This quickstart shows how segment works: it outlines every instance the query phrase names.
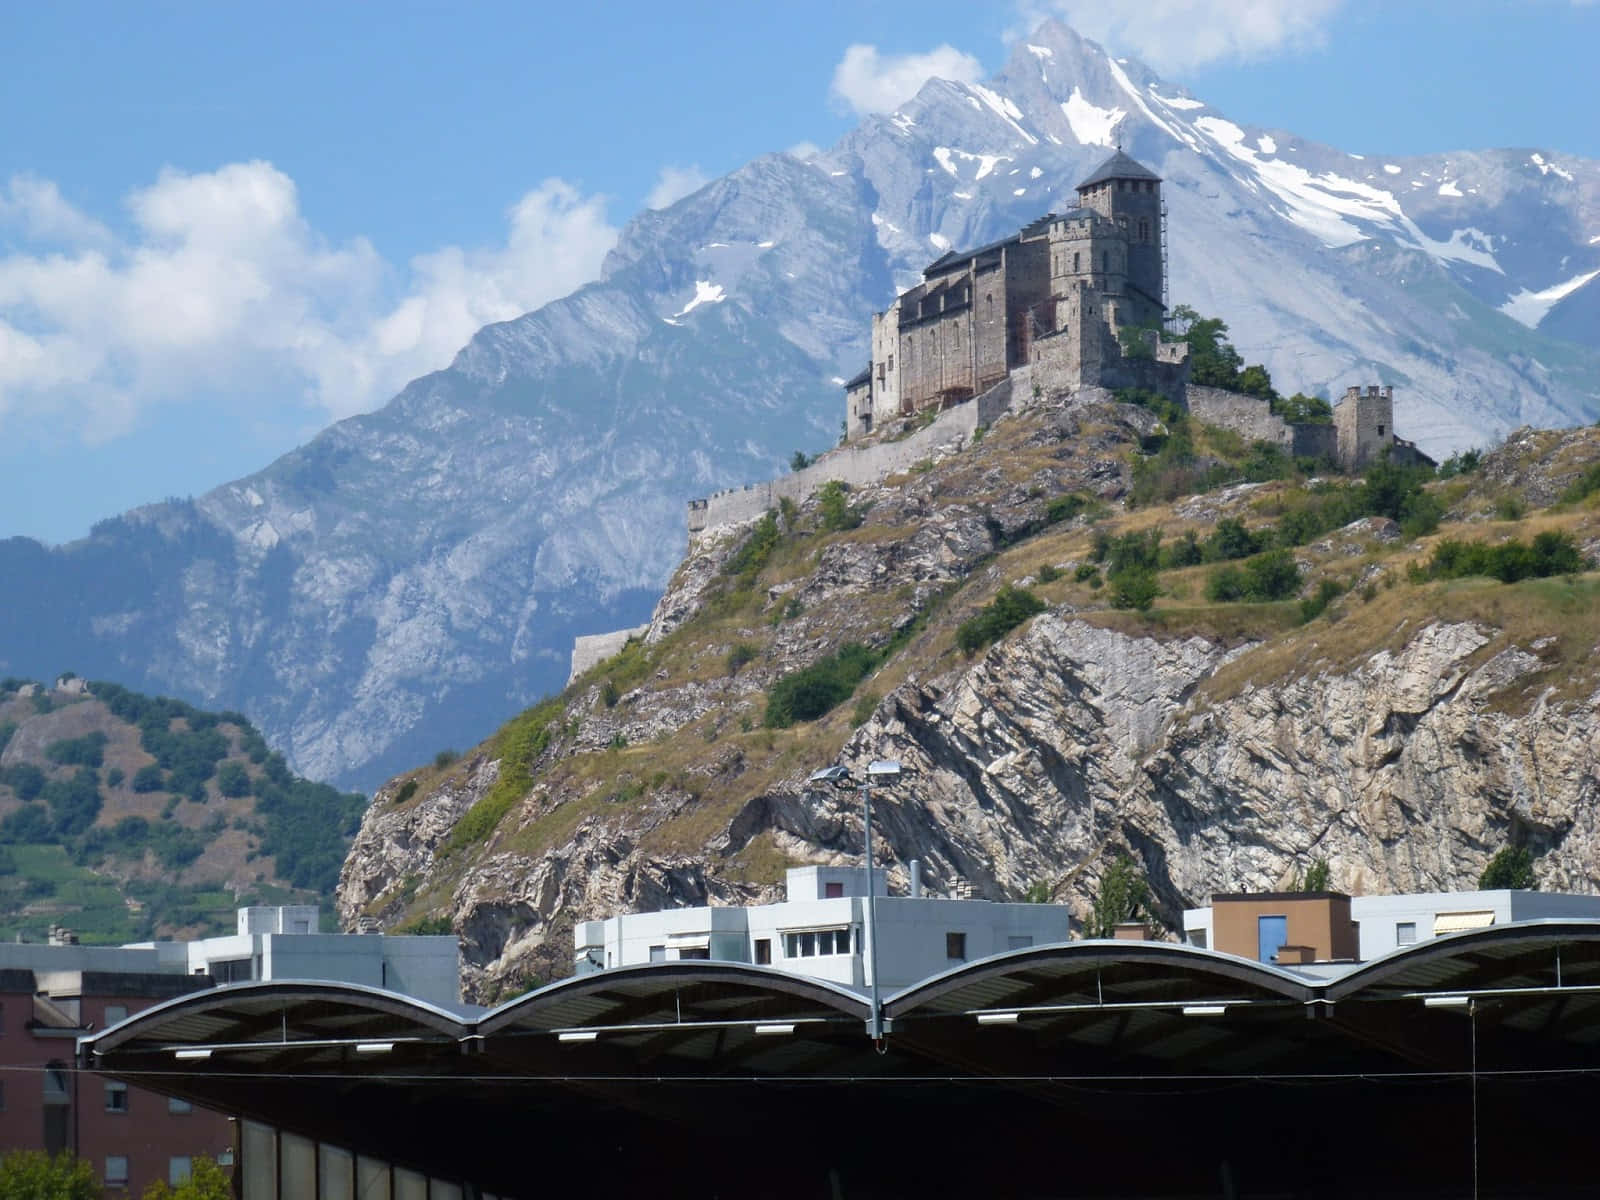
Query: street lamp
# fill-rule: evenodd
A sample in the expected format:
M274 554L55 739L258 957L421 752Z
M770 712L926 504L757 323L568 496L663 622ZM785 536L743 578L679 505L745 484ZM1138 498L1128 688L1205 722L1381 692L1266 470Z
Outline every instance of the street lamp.
M852 777L848 768L839 764L816 771L808 778L809 783L829 785L844 791L858 786L862 800L864 819L867 903L866 931L868 946L868 964L870 972L870 1014L868 1022L868 1034L875 1043L881 1043L884 1035L877 956L878 942L875 914L875 892L873 881L871 786L875 783L896 778L901 774L900 762L892 760L875 760L868 764L865 776L858 782Z

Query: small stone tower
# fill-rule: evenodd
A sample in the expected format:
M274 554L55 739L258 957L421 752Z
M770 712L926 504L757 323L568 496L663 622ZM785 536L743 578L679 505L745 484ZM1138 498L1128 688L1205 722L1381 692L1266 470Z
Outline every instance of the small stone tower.
M1394 446L1393 406L1392 387L1372 385L1365 388L1350 386L1334 410L1334 422L1337 433L1338 456L1342 467L1348 471L1358 470L1381 456L1384 450Z
M1165 315L1163 303L1165 262L1162 240L1161 178L1119 149L1077 187L1080 206L1101 214L1120 233L1125 249L1125 274L1121 279L1111 275L1100 286L1110 296L1117 296L1113 327L1128 325L1158 326ZM1097 264L1119 258L1109 243L1096 249Z

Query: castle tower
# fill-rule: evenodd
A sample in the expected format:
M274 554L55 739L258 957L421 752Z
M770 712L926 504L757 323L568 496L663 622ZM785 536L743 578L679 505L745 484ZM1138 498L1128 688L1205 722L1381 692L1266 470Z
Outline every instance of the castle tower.
M1117 325L1159 325L1163 318L1164 268L1161 178L1119 149L1077 187L1080 206L1098 213L1114 226L1125 245L1125 276L1115 281L1122 298L1117 314Z

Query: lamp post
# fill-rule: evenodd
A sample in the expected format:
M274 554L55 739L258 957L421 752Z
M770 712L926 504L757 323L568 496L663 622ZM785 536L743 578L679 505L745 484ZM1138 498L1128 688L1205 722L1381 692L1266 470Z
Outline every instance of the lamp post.
M866 875L866 934L868 946L868 969L870 973L870 1013L867 1026L870 1038L876 1043L881 1043L884 1035L878 966L878 940L875 915L875 894L873 869L871 787L874 781L897 778L901 773L900 762L892 760L874 760L868 764L865 776L858 783L843 764L817 770L809 778L808 782L828 784L841 790L859 787L863 808Z

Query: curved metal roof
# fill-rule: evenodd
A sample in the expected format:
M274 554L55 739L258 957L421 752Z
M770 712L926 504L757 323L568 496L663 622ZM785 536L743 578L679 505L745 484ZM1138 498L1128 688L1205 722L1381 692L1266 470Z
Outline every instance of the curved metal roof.
M1403 947L1361 965L1324 987L1327 1000L1368 999L1423 992L1444 993L1600 984L1600 919L1554 919L1511 923L1438 936Z
M526 1032L633 1024L777 1021L835 1016L865 1021L869 1006L858 993L834 984L767 967L714 961L677 961L610 969L557 981L496 1007L478 1019L473 1032L487 1038L511 1030Z
M139 1012L80 1042L83 1048L98 1055L114 1050L135 1051L223 1045L274 1052L317 1043L402 1040L457 1041L467 1034L468 1024L442 1008L386 990L353 983L318 981L274 980L231 984L184 995Z
M1276 1000L1304 1003L1315 993L1311 982L1278 968L1212 950L1171 943L1106 940L1083 940L1026 948L966 963L889 997L885 1012L892 1018L1045 1005L1137 1004L1172 1007L1233 999Z

